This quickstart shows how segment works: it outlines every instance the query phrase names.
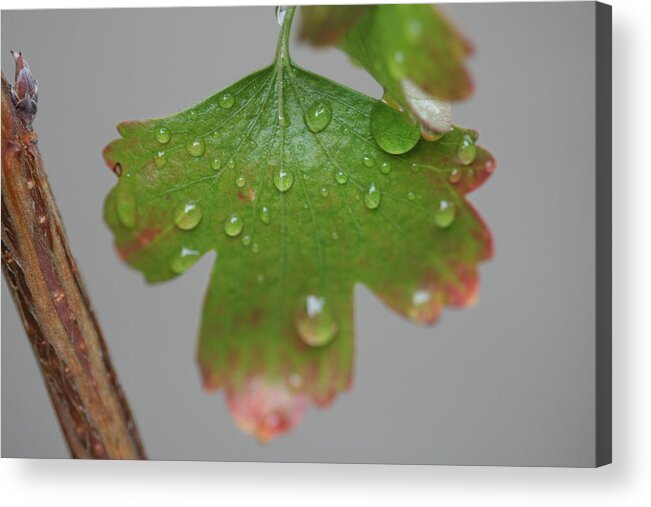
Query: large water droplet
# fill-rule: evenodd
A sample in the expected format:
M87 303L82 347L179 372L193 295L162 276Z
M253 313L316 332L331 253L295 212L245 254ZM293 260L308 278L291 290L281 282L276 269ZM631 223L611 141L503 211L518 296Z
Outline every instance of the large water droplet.
M346 173L341 170L338 170L335 174L335 180L340 184L345 184L348 180Z
M183 230L190 230L196 227L202 219L202 210L194 201L190 201L177 208L174 214L174 222L176 226Z
M162 144L165 144L169 142L171 138L171 133L167 128L163 127L161 127L156 131L155 135L156 141Z
M236 185L240 188L244 187L245 183L246 185L246 180L245 176L241 175L237 177L236 181Z
M476 156L476 147L475 143L473 139L470 135L466 134L463 137L458 147L457 152L457 160L464 165L469 165L475 160Z
M198 157L202 156L205 150L205 145L201 139L195 139L186 144L186 149L189 154L194 157Z
M219 105L223 108L227 109L231 108L234 104L235 100L234 96L229 93L225 93L219 97Z
M227 235L231 237L235 237L239 235L242 231L243 227L243 222L241 218L236 214L232 214L232 215L228 217L224 223L224 230Z
M136 202L134 194L127 190L119 190L116 196L116 213L121 224L128 229L133 229L136 225L136 219L137 213L136 206Z
M297 331L302 341L308 345L314 347L320 347L329 344L335 337L338 330L338 326L327 307L325 299L314 295L310 295L306 298L304 306L297 314L295 321Z
M182 247L181 252L172 259L170 263L170 267L174 273L181 274L188 270L190 267L196 263L200 256L199 252L195 250L184 247Z
M380 204L381 198L381 194L373 182L364 196L364 203L367 208L372 210L378 208Z
M441 200L438 208L435 212L435 222L438 227L443 228L447 228L453 223L456 216L456 206L451 202L445 200Z
M164 151L159 151L154 157L154 162L155 166L159 169L162 169L167 163L167 157Z
M307 110L304 117L304 120L308 128L312 132L319 132L326 128L330 121L332 116L332 110L329 103L325 101L320 100L313 103Z
M274 175L273 180L276 187L279 191L284 192L288 191L292 186L294 181L294 177L292 173L284 169L279 169Z
M388 106L379 100L373 107L370 117L370 122L369 126L371 134L378 146L388 153L393 154L402 154L411 150L417 143L420 138L420 130L406 115Z
M267 207L263 207L260 213L260 218L263 223L268 224L270 223L270 211Z

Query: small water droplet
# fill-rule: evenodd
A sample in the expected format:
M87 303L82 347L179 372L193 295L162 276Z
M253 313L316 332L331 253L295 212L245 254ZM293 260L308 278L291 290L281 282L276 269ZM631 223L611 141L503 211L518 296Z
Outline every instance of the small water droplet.
M245 246L247 246L251 244L251 236L247 234L242 237L242 244Z
M416 196L414 193L415 192L408 192L407 196L408 200L413 201L415 200Z
M245 183L246 185L246 180L245 176L241 175L237 177L236 181L236 185L240 188L244 187Z
M161 127L156 131L155 135L156 141L162 144L165 144L169 142L171 138L171 133L167 128L163 127Z
M372 137L379 147L386 152L392 154L402 154L411 150L418 142L420 138L420 131L416 124L412 121L403 113L390 107L381 101L377 101L374 105L371 111L369 127Z
M196 263L200 256L199 252L195 250L184 247L182 247L181 252L172 259L170 263L170 267L173 272L177 274L181 274L188 270L190 267Z
M292 186L294 181L294 177L292 173L284 169L280 169L274 175L273 179L275 187L281 192L285 192L289 190Z
M217 170L219 170L221 167L222 163L220 158L218 157L216 157L212 160L211 165L212 169Z
M329 191L328 191L327 187L322 187L320 191L320 193L322 196L323 197L327 197L329 195Z
M343 185L344 184L348 181L348 178L346 174L342 170L338 170L335 174L335 179L338 183Z
M421 136L426 140L432 142L438 141L442 137L444 133L428 129L425 125L421 125L420 130Z
M312 132L316 133L324 130L331 121L332 111L330 104L327 101L319 100L310 105L304 116L304 120L308 129Z
M364 196L364 203L367 208L372 210L378 208L380 204L381 198L381 194L373 182Z
M190 201L177 208L174 214L174 222L176 226L183 230L190 230L196 227L202 219L202 211L195 201Z
M325 299L310 294L306 299L304 305L297 314L295 321L297 331L302 341L308 345L314 347L320 347L329 344L335 337L338 330L338 326L327 307Z
M253 243L251 249L253 253L258 253L259 249L259 247L258 243Z
M236 161L233 159L229 159L229 161L227 163L227 167L230 169L234 169L236 166Z
M260 218L263 223L268 224L270 223L270 212L268 208L267 207L263 207L260 213Z
M205 145L201 139L194 139L187 144L186 147L187 152L193 157L198 157L202 156L205 150Z
M243 221L237 214L233 214L227 218L224 223L224 230L226 234L230 237L235 237L239 235L242 231L243 227Z
M136 206L136 202L134 194L127 190L118 190L116 197L116 212L119 220L125 228L132 229L136 226L136 219L137 213Z
M363 158L363 164L367 167L373 167L375 164L375 160L369 155L365 155Z
M462 174L460 170L456 168L455 168L450 172L449 177L450 184L451 183L457 183L461 180Z
M331 235L333 240L335 240L339 239L339 236L337 232L335 231L333 231Z
M159 151L154 158L154 163L157 168L160 169L164 168L167 163L167 157L164 151Z
M458 147L457 152L457 160L464 165L469 165L475 160L477 151L475 143L473 139L470 135L466 134L463 137Z
M276 18L279 25L282 26L287 9L287 6L276 6L275 9Z
M450 226L453 222L455 218L456 214L456 209L455 204L445 200L441 200L438 208L435 213L435 222L438 227L442 228L446 228Z
M383 174L389 174L391 171L391 165L390 163L386 161L381 164L380 169Z
M235 100L234 96L229 93L225 93L219 97L219 105L223 108L227 109L231 108L234 104Z

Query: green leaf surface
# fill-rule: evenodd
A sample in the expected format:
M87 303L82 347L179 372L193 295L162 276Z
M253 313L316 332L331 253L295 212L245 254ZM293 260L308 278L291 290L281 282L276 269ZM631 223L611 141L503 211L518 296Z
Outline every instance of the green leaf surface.
M188 110L165 118L121 123L118 127L121 137L105 148L106 163L121 177L105 201L105 219L112 230L119 255L153 283L183 275L204 253L217 252L203 307L198 358L207 389L226 388L229 406L240 426L264 441L298 424L309 402L324 406L351 384L354 348L353 291L356 283L364 283L388 306L411 320L427 324L435 321L444 305L462 307L474 302L478 285L477 264L491 256L490 232L464 196L488 178L495 164L489 153L475 144L477 132L456 127L435 143L421 139L409 152L396 156L380 148L371 134L371 111L383 103L300 68L290 61L286 47L280 47L275 64L247 77Z
M420 114L418 106L411 97L416 90L434 98L447 101L464 99L472 93L473 87L470 77L464 66L464 60L473 51L470 45L436 8L430 5L374 5L353 14L348 6L302 6L303 23L301 37L315 44L335 43L356 62L364 67L384 88L388 96L417 118L430 130L438 130L436 123L429 122L426 115ZM338 31L332 28L341 18L347 19L347 23L338 25Z

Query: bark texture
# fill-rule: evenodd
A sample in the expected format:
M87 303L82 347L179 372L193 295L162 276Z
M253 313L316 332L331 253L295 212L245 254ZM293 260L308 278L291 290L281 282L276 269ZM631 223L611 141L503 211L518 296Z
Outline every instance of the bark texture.
M61 218L44 171L35 134L16 109L10 86L2 75L2 267L44 379L48 392L71 454L75 458L100 459L145 459L144 451L130 410L115 373L100 329L68 245ZM3 336L4 340L19 339L15 336Z

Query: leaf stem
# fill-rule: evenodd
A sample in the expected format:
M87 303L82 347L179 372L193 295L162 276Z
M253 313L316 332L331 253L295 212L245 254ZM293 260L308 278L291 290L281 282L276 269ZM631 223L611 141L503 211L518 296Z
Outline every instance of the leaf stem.
M289 44L292 24L296 7L294 6L288 6L285 12L279 36L275 56L277 66L278 65L286 65L291 61L289 51Z

